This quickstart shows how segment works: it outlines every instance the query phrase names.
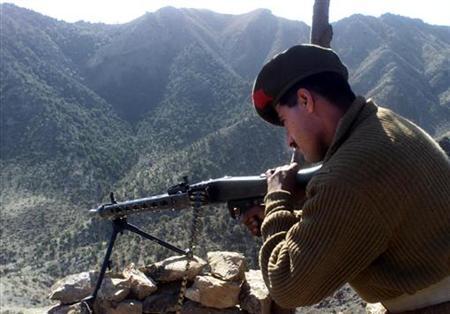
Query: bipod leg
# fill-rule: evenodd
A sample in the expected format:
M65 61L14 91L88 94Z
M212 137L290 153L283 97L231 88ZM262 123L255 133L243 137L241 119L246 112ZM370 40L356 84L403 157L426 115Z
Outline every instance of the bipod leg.
M184 250L174 246L173 245L162 240L147 233L135 226L125 221L122 226L123 229L137 234L141 236L142 237L155 242L162 246L167 248L179 254L188 255L192 252L188 249Z
M124 224L127 224L126 218L118 218L114 220L113 219L112 224L113 228L106 253L104 258L99 276L97 280L96 286L93 294L83 299L81 302L86 302L92 309L98 293L99 291L107 269L110 267L111 263L110 259L112 252L118 233L123 232L124 228Z

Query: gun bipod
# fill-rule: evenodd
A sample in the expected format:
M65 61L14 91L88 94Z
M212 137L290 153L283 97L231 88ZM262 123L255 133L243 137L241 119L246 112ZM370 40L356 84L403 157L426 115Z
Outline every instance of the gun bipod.
M135 233L144 238L155 242L160 245L173 251L179 254L188 256L192 255L191 250L187 249L183 250L171 244L149 234L135 226L127 222L127 217L120 217L111 221L112 223L112 231L106 252L101 268L99 276L97 280L94 292L92 294L81 301L87 303L92 309L98 293L100 289L107 269L111 269L111 260L110 260L113 248L118 234L122 234L126 230Z

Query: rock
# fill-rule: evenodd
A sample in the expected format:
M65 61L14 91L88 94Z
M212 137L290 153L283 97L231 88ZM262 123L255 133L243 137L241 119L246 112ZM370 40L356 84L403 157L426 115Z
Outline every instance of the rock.
M130 279L115 278L105 277L103 280L101 287L98 293L98 298L102 300L110 301L115 302L119 302L125 299L128 295L131 289Z
M118 305L115 309L111 314L141 314L143 309L143 305L142 302L135 300L125 300L118 304Z
M142 302L135 300L125 300L117 304L113 302L104 302L100 305L102 306L97 307L95 313L116 314L141 314L142 312L143 307Z
M86 272L68 276L58 281L51 289L50 299L59 301L63 304L71 304L79 301L93 293L98 275L96 272ZM102 299L108 301L119 302L125 299L129 293L131 288L130 279L124 279L121 274L119 278L112 278L118 276L114 274L107 274L104 278L100 289L98 293L98 299Z
M145 298L143 305L143 313L159 313L174 312L176 308L181 282L171 282L164 284L160 285L157 291L151 295Z
M320 303L310 306L297 308L296 314L300 314L325 313L333 311L335 313L345 313L360 314L364 314L367 312L365 310L366 304L349 285L350 284L346 284L343 286L332 295L324 299Z
M233 307L239 303L239 295L241 283L234 281L224 281L211 276L196 276L194 283L186 292L186 298L197 302L205 306L222 309L222 308Z
M241 308L247 311L251 314L270 314L271 310L271 299L267 288L265 284L260 270L250 270L245 273L245 280L242 286L241 291L239 297Z
M59 301L63 304L68 304L75 303L90 295L94 290L97 277L97 272L84 272L78 274L70 275L56 282L51 288L50 299Z
M235 307L224 309L218 309L207 307L205 307L198 303L191 301L187 301L183 306L181 310L181 314L240 314L244 313L239 307Z
M207 255L208 262L211 268L211 274L216 277L223 280L229 281L238 280L243 280L246 266L245 262L245 258L242 254L234 252L208 252Z
M174 281L181 280L183 276L186 272L186 256L173 256L163 261L155 263L149 266L140 269L144 274L154 279L159 282L169 282ZM191 260L189 268L187 274L189 280L193 280L202 270L207 263L202 259L198 257L194 256L193 260Z
M367 314L385 314L387 311L385 307L380 303L368 303L365 309Z
M132 293L136 296L137 299L142 300L157 290L156 283L150 278L149 278L143 273L137 269L136 269L134 264L130 264L124 269L123 274L125 278L130 280L131 288Z
M91 313L87 307L84 304L78 303L71 305L58 305L51 308L47 313L50 314L89 314Z

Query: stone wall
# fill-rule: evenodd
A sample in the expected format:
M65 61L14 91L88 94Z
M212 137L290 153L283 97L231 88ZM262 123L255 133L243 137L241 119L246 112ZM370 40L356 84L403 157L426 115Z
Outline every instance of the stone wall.
M188 285L181 313L270 313L270 298L259 271L253 270L246 271L246 265L244 256L234 252L208 252L207 261L197 257L192 260L187 274L188 280ZM186 258L182 256L174 256L160 262L139 268L130 263L121 273L108 273L104 280L93 307L94 313L166 313L175 311L182 279L185 274ZM51 289L50 298L60 303L51 309L48 313L88 313L87 305L79 302L93 292L98 273L90 271L65 277L53 285Z
M349 286L345 286L330 297L312 307L306 307L295 310L284 310L278 307L272 302L259 270L248 270L243 255L235 252L208 252L206 261L198 257L194 257L186 273L186 258L182 256L174 256L160 262L138 268L133 264L128 265L121 273L107 273L92 309L84 302L79 302L93 293L98 274L92 271L68 276L60 280L51 287L50 299L60 302L49 310L49 314L63 314L90 313L90 309L95 313L119 314L162 313L175 313L182 279L185 273L188 279L188 285L180 312L186 314L226 313L230 314L239 313L263 314L276 313L366 313L366 304L351 290Z

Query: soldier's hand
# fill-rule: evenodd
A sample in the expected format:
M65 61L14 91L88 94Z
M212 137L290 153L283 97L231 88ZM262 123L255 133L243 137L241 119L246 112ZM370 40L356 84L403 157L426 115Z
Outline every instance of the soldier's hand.
M246 225L250 232L255 236L261 236L261 226L262 222L264 219L264 215L265 207L262 205L258 205L254 206L248 210L241 214L240 219L242 223Z
M273 191L282 190L288 191L294 194L298 188L296 181L297 172L299 171L299 166L295 161L293 163L272 169L269 169L266 173L268 190L266 191L269 193Z

